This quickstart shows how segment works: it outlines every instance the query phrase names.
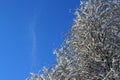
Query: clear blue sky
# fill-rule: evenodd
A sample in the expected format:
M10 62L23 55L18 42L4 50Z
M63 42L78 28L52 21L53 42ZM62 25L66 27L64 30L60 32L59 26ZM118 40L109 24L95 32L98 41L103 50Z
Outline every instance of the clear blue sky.
M53 54L53 49L54 49L60 46L64 39L64 35L68 30L69 29L71 24L72 24L73 14L75 8L79 7L79 0L0 0L0 80L24 80L28 76L30 72L34 72L37 73L44 65L47 66L53 66L51 65L55 63L55 57Z

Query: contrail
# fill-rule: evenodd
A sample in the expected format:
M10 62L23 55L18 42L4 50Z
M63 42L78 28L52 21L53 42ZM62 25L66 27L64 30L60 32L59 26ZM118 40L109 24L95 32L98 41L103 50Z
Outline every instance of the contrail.
M32 44L31 55L31 72L35 67L37 58L36 49L36 39L37 41L35 30L36 26L36 22L37 18L36 16L38 15L34 14L31 20L29 25L30 35L32 40Z
M31 68L35 68L33 67L35 66L37 57L35 56L37 56L36 53L36 36L34 28L36 27L33 27L32 31L31 29L32 41L32 54L31 52L32 61Z

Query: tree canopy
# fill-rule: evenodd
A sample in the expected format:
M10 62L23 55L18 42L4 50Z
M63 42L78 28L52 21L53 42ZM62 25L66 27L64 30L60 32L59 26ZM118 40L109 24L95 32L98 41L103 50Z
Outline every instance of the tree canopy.
M120 80L120 0L82 0L80 4L80 7L76 9L75 14L75 19L74 17L73 23L70 30L67 34L66 38L60 48L56 50L54 50L54 53L56 56L57 65L56 63L51 69L44 67L43 70L43 74L31 74L31 77L30 77L25 80Z

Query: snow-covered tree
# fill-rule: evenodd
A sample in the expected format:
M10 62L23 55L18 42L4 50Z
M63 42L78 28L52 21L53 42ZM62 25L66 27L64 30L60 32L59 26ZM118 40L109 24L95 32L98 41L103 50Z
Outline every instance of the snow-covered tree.
M76 16L69 32L68 33L66 38L62 45L61 45L60 49L54 50L54 54L56 55L56 59L57 63L52 69L46 68L44 66L43 70L43 74L31 74L31 77L30 77L25 80L120 80L120 0L82 0L78 9L77 7L75 14Z

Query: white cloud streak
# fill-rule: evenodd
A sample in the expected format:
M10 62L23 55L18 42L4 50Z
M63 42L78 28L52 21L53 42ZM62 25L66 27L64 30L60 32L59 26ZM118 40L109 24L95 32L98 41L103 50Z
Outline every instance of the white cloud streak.
M36 43L37 39L35 31L36 26L36 22L37 18L36 16L38 15L34 14L30 22L29 23L30 36L32 41L32 45L31 54L31 71L34 70L34 69L36 65L37 56L36 51Z
M33 69L34 67L35 66L37 57L36 52L36 37L35 30L33 29L31 30L32 42L32 50L31 54L32 60L32 64L31 65ZM34 27L33 26L33 28L34 28Z

